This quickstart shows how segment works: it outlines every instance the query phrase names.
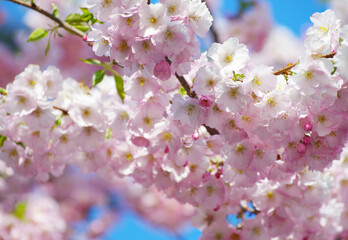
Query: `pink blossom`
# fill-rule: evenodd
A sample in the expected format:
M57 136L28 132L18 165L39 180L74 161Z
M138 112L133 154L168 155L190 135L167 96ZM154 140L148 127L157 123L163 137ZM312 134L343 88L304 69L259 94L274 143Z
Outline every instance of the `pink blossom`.
M154 75L161 80L165 81L169 79L172 73L171 74L171 70L170 66L167 61L163 60L161 62L157 63L154 69Z

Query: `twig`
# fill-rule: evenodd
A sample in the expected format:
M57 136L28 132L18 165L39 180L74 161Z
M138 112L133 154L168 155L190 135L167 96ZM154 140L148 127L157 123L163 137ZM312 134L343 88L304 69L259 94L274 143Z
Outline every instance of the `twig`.
M81 37L82 38L86 35L85 33L75 28L69 24L56 17L52 14L42 9L34 3L27 2L20 0L6 0L15 3L34 10L56 22L59 26L63 28L69 32L73 33L73 34Z
M326 55L322 55L319 57L324 58L333 58L336 54L336 52L332 52L332 53Z
M196 93L191 91L191 87L190 86L184 77L179 75L175 72L175 75L187 93L191 98L196 98L197 100L197 96ZM165 59L170 66L172 62L171 61L168 57L165 57Z
M149 6L151 4L151 0L148 0L147 3Z
M272 73L275 75L279 75L283 74L292 69L292 68L298 64L299 63L291 63L286 66L286 67L275 72Z
M286 67L275 72L273 72L274 75L278 75L283 74L287 72L292 69L292 68L298 64L299 63L291 63L286 66ZM333 58L336 54L336 52L332 52L332 53L324 55L316 55L312 57L316 58Z
M189 85L184 77L179 75L176 72L175 75L179 81L186 91L189 97L190 96L192 98L196 98L196 99L198 98L195 92L193 91L191 91L191 89Z
M53 106L53 110L54 109L61 111L63 115L69 115L67 110L61 108L56 106Z

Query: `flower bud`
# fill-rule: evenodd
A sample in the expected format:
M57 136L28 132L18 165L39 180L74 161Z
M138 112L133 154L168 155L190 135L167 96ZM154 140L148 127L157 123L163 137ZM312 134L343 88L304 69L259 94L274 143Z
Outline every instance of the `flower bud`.
M307 148L307 147L304 143L300 142L297 146L297 149L300 154L304 154L306 152Z
M311 142L311 137L307 135L305 135L303 139L303 141L305 145L309 145Z
M307 122L303 125L303 129L308 132L309 131L311 131L313 127L313 124L311 122Z
M164 60L163 60L159 63L157 63L154 69L154 75L161 80L165 81L169 79L171 75L171 69L169 63Z
M199 105L203 107L210 107L212 103L212 102L208 97L204 96L202 96L199 100Z

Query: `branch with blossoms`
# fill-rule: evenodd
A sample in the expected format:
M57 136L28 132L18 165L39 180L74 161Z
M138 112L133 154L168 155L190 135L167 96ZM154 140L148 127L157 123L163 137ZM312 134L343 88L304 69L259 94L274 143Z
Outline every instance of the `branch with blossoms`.
M167 196L195 207L197 211L192 222L203 231L203 239L255 239L290 238L301 239L321 237L331 239L341 233L346 208L344 191L347 180L341 178L347 174L339 168L348 162L344 160L337 164L332 161L338 158L347 140L348 93L347 80L348 28L343 28L331 10L312 16L313 26L306 32L305 50L297 63L275 72L271 66L253 64L248 48L235 37L220 43L213 43L206 53L200 53L196 35L203 37L209 30L212 18L206 5L199 0L164 0L156 4L147 4L146 0L130 1L115 1L91 0L87 10L98 20L92 24L85 40L92 42L94 54L111 58L110 63L103 63L94 59L85 59L84 62L102 67L93 77L93 89L82 85L70 78L64 80L57 67L50 67L42 72L37 65L30 65L9 84L0 104L0 157L16 175L39 179L60 174L68 164L75 164L85 173L98 173L105 178L128 177L145 187L154 186ZM227 216L236 214L244 222L239 225L230 225ZM120 83L117 89L123 89L128 95L119 98L113 86L115 81ZM343 185L332 190L333 172L338 172L336 182ZM124 79L107 76L108 71L114 76L122 75ZM253 219L247 218L248 212Z
M27 2L20 0L6 0L31 9L47 17L58 24L59 27L63 28L69 32L82 38L86 35L85 33L81 31L67 23L58 18L51 13L41 8L34 3L34 1Z
M21 0L6 0L23 6L24 6L38 12L52 20L58 24L58 26L63 28L69 32L75 35L79 36L85 40L86 40L86 34L73 26L63 21L58 18L52 13L47 12L46 10L42 9L33 2L25 2ZM184 77L175 72L176 77L187 93L191 98L197 98L196 92L192 91L190 86ZM273 73L274 75L278 75L286 73L295 66L298 64L290 64L284 68ZM208 126L204 124L205 127L210 134L213 135L219 134L219 131L216 129ZM211 30L214 38L217 43L218 41L218 35L213 25L212 25L210 30ZM247 7L249 7L249 3L245 3L242 1L240 2L241 8L240 12L244 12ZM104 74L100 75L98 71L93 77L101 78L97 81L102 81ZM332 53L327 55L319 57L329 58L333 57L335 53ZM171 65L171 62L168 57L165 57L166 62ZM66 115L67 111L63 109L59 109ZM113 62L120 66L117 62L113 59ZM150 0L148 0L147 4L151 4ZM255 4L252 1L251 5ZM101 66L101 63L96 64ZM205 3L205 0L201 1ZM118 75L118 73L115 74Z

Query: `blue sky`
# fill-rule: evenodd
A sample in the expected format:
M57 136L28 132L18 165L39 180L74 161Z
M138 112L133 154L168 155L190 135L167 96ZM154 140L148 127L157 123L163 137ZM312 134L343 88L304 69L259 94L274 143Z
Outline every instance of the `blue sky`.
M147 239L156 240L194 240L198 239L200 235L199 231L190 227L183 231L180 238L169 233L168 231L151 226L138 217L134 212L128 211L123 211L118 221L106 235L103 239L108 240L116 239L119 240ZM310 16L315 12L321 12L325 10L327 6L319 0L293 0L289 1L283 0L267 0L270 4L275 22L279 24L287 26L297 35L301 35L310 24ZM0 1L0 9L4 9L14 25L19 26L23 25L18 21L18 16L22 16L24 12L24 8L5 1ZM224 13L232 12L235 11L237 0L225 0L222 8Z

